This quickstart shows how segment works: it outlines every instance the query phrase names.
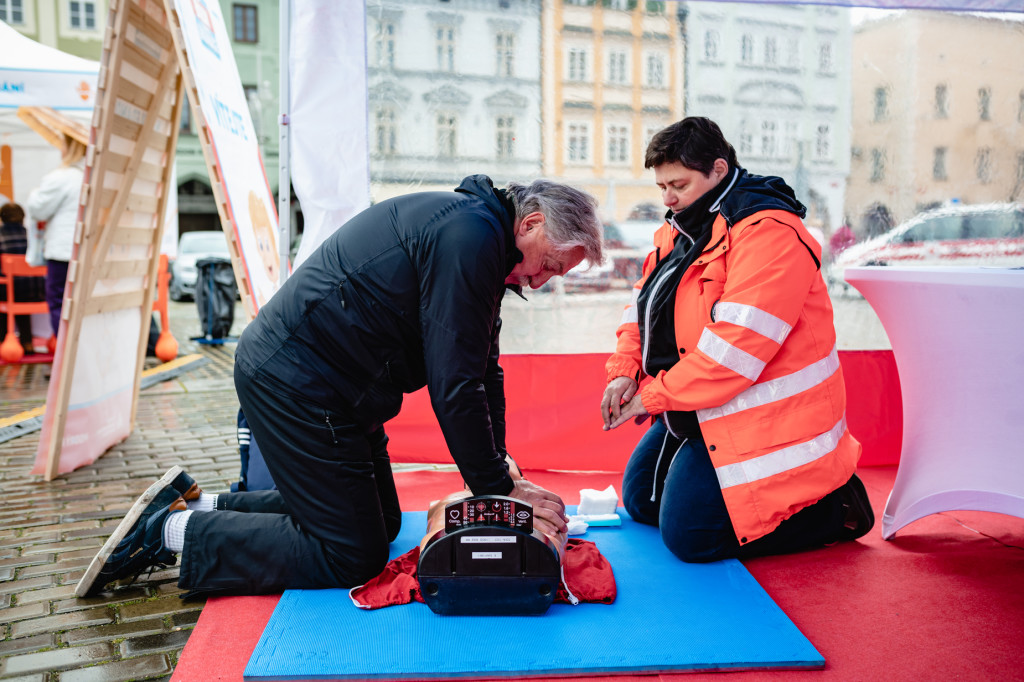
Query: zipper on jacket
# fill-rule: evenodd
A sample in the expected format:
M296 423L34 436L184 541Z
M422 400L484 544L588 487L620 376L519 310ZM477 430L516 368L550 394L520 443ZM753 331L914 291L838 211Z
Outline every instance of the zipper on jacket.
M647 369L647 362L650 348L651 320L652 310L653 306L647 305L645 312L645 322L642 365L645 374L650 375ZM648 298L648 302L653 302L659 288L670 275L674 272L674 268L667 268L653 284Z
M329 413L325 410L324 413L325 421L331 433L333 444L337 445L338 443L334 429L329 417Z

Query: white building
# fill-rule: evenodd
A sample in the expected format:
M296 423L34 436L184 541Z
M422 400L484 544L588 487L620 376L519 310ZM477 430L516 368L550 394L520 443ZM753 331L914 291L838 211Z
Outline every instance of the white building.
M466 175L477 173L489 174L498 186L510 180L530 180L541 174L540 0L367 0L367 22L371 193L375 201L406 192L424 189L451 189Z
M686 115L706 116L718 122L727 138L736 148L740 164L755 174L782 176L794 188L799 199L809 207L808 222L830 231L842 224L845 188L850 166L850 68L851 27L848 9L830 6L687 2L686 33L688 37Z

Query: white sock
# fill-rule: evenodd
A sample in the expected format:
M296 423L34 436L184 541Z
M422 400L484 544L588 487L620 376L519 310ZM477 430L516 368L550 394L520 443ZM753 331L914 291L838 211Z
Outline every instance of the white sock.
M175 553L179 553L183 551L185 536L185 530L189 519L193 512L192 510L177 512L173 512L168 515L165 521L162 532L163 536L163 541L165 548Z
M212 511L216 510L216 506L218 494L201 493L198 500L187 501L187 508L192 511Z

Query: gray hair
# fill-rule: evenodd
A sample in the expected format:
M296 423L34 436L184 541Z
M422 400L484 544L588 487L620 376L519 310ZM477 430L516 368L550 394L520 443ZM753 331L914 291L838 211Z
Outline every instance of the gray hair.
M592 266L603 263L603 229L596 212L597 200L589 194L566 185L538 178L528 186L513 182L508 184L507 193L515 207L517 221L535 211L541 212L545 217L545 234L557 250L568 251L579 246L583 247L585 260Z

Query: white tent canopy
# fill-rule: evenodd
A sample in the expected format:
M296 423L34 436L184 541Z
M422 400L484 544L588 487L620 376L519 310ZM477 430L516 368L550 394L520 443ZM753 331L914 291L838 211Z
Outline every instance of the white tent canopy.
M15 109L20 106L34 105L45 106L64 111L84 111L91 112L93 108L99 63L77 57L38 43L24 36L5 23L0 22L0 91L0 109Z

